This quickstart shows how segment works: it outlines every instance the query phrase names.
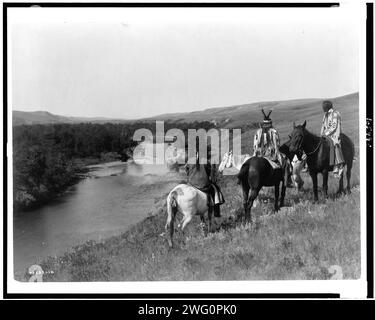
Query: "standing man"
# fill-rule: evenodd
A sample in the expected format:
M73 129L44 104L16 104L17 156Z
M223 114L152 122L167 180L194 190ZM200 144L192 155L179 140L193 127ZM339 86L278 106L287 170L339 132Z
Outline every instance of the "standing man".
M324 113L323 122L322 120L321 136L329 140L331 145L330 150L330 165L333 165L334 167L333 173L336 178L340 178L344 168L345 162L342 152L341 147L341 141L340 137L341 133L341 117L338 111L334 109L331 101L325 100L327 101L323 101L322 106Z

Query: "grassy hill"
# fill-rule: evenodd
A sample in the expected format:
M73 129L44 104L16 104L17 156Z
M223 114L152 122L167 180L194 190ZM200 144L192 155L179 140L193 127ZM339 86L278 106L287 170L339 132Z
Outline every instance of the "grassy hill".
M329 98L321 98L317 99L301 99L281 101L258 102L254 103L241 105L215 108L211 108L201 111L183 113L165 114L147 119L153 120L176 121L209 121L213 120L220 124L220 127L231 128L237 128L246 124L255 123L262 119L261 108L268 110L273 109L272 119L276 123L280 123L297 121L301 121L301 115L303 115L308 119L315 117L321 118L322 111L321 106L322 101ZM339 97L330 98L334 105L343 114L344 118L354 112L358 105L358 92Z
M122 234L100 242L90 242L74 248L61 257L49 257L41 263L44 270L54 270L53 274L49 273L44 276L44 281L121 281L144 280L276 280L331 279L330 266L337 265L342 268L344 279L356 279L360 277L360 198L359 161L354 163L352 182L353 189L351 194L336 198L335 193L338 186L337 180L330 176L329 181L329 198L324 200L320 193L320 203L312 204L312 184L309 176L304 174L305 185L302 192L288 188L286 195L286 207L276 214L272 212L273 202L273 188L264 188L259 196L260 202L252 211L255 218L253 225L243 225L234 223L234 217L242 211L242 194L234 176L221 176L219 183L222 188L226 201L222 208L223 217L215 222L216 231L205 238L197 216L190 224L185 234L175 233L176 248L172 250L168 249L167 241L161 234L164 230L166 215L165 194L155 201L155 208L151 215ZM244 128L242 139L243 148L248 151L256 125L262 119L258 103L247 105L224 108L216 108L184 115L163 115L156 118L170 121L215 120L224 127L232 128L239 127ZM321 99L287 101L262 103L265 109L273 108L273 123L279 129L282 141L286 139L291 130L293 121L300 123L307 119L307 128L313 132L319 133L322 116ZM352 94L331 100L341 113L343 120L343 129L355 142L358 159L358 131L359 125L358 94ZM186 177L180 172L181 180Z
M90 242L74 248L62 257L50 257L41 264L43 270L53 270L54 274L46 274L43 281L97 281L192 280L300 280L327 279L331 278L330 267L338 264L342 269L344 279L356 279L360 277L360 222L358 177L353 178L355 186L351 194L334 199L332 184L338 186L336 182L331 182L330 197L316 205L311 203L311 183L307 182L306 190L301 193L287 189L287 207L274 215L272 211L272 190L268 189L260 195L261 203L252 211L255 218L253 225L242 225L234 223L233 216L242 210L240 188L236 185L233 177L226 176L221 183L227 202L223 207L223 218L216 222L216 231L204 237L199 218L195 217L184 234L176 231L175 238L176 249L169 249L166 240L162 235L166 219L165 196L155 202L155 211L147 218L122 234L100 242Z
M287 135L289 129L293 121L298 122L302 122L306 119L310 128L320 127L320 123L322 116L321 102L326 98L321 98L317 99L305 99L281 101L260 102L235 106L212 108L201 111L183 113L165 114L149 118L139 119L152 121L161 120L175 122L214 121L220 128L245 128L254 129L262 119L261 108L268 110L273 109L272 117L274 124L280 131L282 137ZM13 111L13 121L14 125L24 124L57 123L96 122L114 122L137 121L135 120L101 118L68 117L56 115L43 111L29 112L17 111ZM358 107L359 93L351 94L330 99L342 115L344 128L347 130L352 127L351 122L358 123Z
M86 117L71 117L56 115L46 111L38 111L30 112L18 111L14 110L12 114L13 118L13 126L22 125L45 124L68 123L94 122L102 123L109 122L121 122L126 120L112 119L101 117L92 117L94 118Z

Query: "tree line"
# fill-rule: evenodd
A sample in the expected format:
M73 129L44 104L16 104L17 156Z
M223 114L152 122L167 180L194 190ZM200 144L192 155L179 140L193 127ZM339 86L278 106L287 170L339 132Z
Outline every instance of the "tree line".
M117 160L126 161L131 157L132 151L138 142L132 140L135 130L142 128L149 129L155 135L156 128L154 121L142 121L140 122L118 123L104 123L52 124L22 125L13 127L13 191L14 199L13 204L15 210L32 208L50 200L65 190L69 186L75 183L87 172L86 165L97 163ZM179 128L186 133L188 129L203 129L208 130L214 126L212 122L206 121L200 122L196 121L192 123L176 122L168 122L164 124L165 132L172 128Z

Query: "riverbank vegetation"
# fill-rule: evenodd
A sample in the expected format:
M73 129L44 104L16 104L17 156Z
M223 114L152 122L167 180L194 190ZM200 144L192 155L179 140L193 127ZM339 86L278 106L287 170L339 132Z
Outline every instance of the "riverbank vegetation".
M133 140L133 135L136 130L142 128L150 130L156 138L155 121L141 121L121 124L115 123L97 124L93 123L65 124L23 125L13 127L13 171L14 209L19 210L31 208L38 206L54 198L85 175L87 165L121 160L126 161L132 157L132 151L138 142ZM190 123L164 123L165 131L171 128L178 128L185 132L189 129L209 129L214 126L210 121L196 122Z

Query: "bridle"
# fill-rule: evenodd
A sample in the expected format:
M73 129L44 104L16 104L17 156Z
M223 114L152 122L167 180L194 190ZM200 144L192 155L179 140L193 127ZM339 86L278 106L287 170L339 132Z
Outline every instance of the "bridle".
M314 153L318 151L322 143L323 138L321 137L317 146L312 152L305 152L306 156L310 156L314 154ZM302 150L302 146L301 145L298 149L298 151L301 151ZM302 134L302 141L304 137L304 134Z

